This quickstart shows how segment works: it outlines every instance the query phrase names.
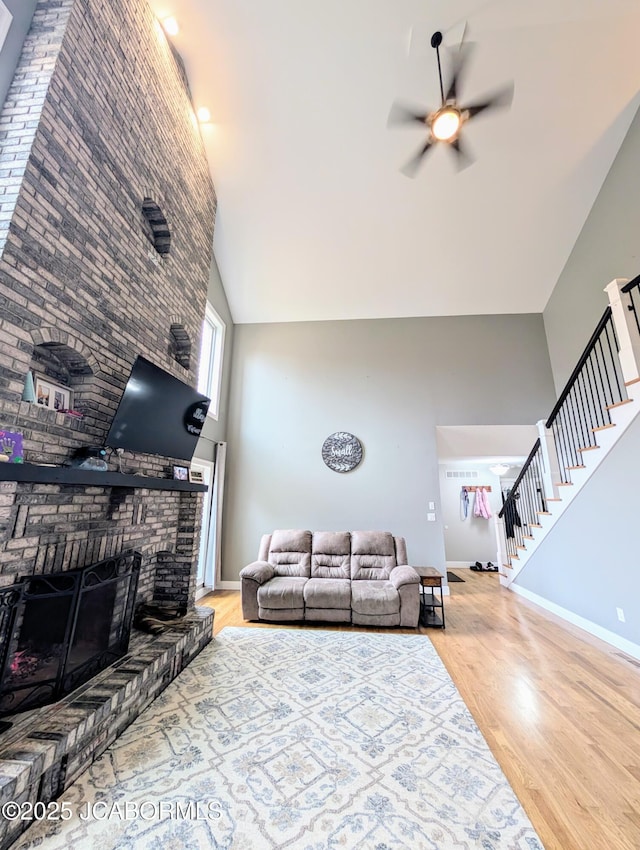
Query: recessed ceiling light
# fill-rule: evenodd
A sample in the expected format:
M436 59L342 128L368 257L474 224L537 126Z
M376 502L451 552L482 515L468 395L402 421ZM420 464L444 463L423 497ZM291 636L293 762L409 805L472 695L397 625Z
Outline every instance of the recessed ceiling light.
M171 36L176 36L179 32L179 25L175 17L171 16L163 19L162 22L163 27L166 33Z
M198 120L202 123L206 123L210 121L211 115L209 109L205 107L201 107L197 110L197 114Z

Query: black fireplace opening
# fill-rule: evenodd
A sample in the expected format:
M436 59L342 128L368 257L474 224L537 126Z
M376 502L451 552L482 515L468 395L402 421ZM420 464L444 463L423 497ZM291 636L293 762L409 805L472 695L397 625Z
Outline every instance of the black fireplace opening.
M0 716L17 713L56 701L77 688L127 652L131 630L141 559L140 552L131 551L76 570L21 579L18 583L0 592Z

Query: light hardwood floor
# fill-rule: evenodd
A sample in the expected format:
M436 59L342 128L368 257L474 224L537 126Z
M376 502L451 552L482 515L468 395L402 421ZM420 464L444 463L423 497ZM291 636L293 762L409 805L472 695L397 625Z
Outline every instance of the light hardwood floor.
M497 574L458 570L466 582L450 584L451 595L445 598L446 630L420 629L429 635L547 850L638 850L640 846L640 663L499 586ZM226 626L263 626L242 620L239 591L219 591L198 602L215 608L214 634Z

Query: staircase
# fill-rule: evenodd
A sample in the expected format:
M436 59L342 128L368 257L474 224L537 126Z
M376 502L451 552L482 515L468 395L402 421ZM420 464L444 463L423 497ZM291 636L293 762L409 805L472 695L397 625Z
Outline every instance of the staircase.
M508 587L513 581L621 436L640 412L640 276L632 281L615 280L605 288L610 302L548 419L538 423L539 436L500 513L495 516L500 583Z

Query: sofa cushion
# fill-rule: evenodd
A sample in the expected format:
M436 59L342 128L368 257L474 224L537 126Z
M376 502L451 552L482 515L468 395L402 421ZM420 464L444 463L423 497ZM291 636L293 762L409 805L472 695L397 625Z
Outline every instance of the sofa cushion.
M312 537L311 578L350 579L350 572L351 539L349 532L315 532Z
M351 583L351 608L359 614L371 616L399 614L400 602L397 590L389 581L367 580L361 580Z
M306 608L319 609L351 609L351 582L347 579L312 578L305 583L303 594Z
M276 576L286 576L309 577L311 562L311 532L306 530L275 530L271 536L268 561L273 566Z
M367 580L383 580L388 579L391 571L396 564L395 544L393 537L389 532L368 531L359 531L351 533L351 577L352 581Z
M307 578L291 576L277 576L258 588L257 598L260 608L271 609L304 608L303 593Z

